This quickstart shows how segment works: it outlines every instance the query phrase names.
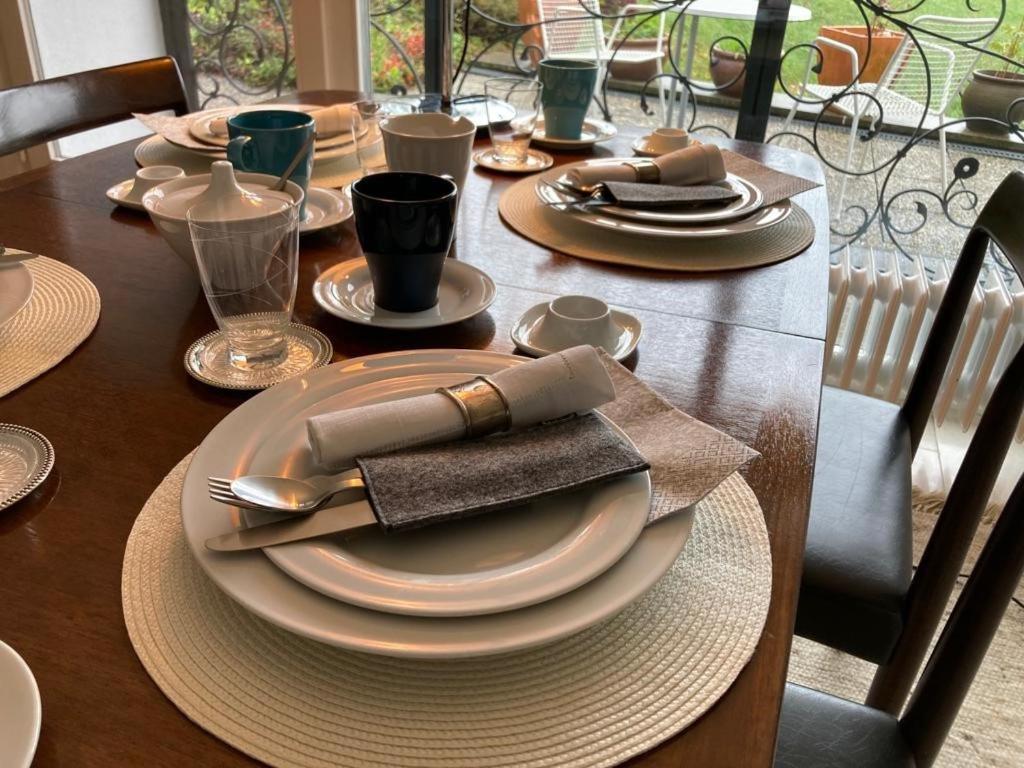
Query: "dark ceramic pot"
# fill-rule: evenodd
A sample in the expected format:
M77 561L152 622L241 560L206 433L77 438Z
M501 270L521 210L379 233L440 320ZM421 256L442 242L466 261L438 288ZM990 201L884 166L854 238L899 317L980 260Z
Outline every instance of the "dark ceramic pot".
M1008 110L1015 100L1024 98L1024 75L1014 72L1002 72L991 70L976 70L960 97L965 118L990 118L999 122L995 124L991 122L967 119L967 125L971 130L992 133L1008 133L1009 129L1006 123ZM1024 119L1024 102L1015 106L1009 117L1011 122L1017 123Z
M719 94L737 99L741 98L745 83L746 71L746 56L742 53L727 51L714 45L710 54L710 74Z

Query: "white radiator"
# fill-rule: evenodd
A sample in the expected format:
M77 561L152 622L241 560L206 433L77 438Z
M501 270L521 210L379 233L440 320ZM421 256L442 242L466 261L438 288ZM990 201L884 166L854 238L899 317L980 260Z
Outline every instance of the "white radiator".
M910 267L900 268L897 253L864 248L854 253L848 248L833 255L829 280L830 301L826 351L826 383L898 403L904 398L936 310L948 283L950 268L945 261L935 260L929 275L922 260L916 260ZM975 290L947 374L937 398L934 414L937 427L950 420L966 431L972 427L987 402L991 389L1024 337L1024 291L1017 280L1009 286L999 269L987 264ZM1024 439L1024 427L1017 434L1018 441Z

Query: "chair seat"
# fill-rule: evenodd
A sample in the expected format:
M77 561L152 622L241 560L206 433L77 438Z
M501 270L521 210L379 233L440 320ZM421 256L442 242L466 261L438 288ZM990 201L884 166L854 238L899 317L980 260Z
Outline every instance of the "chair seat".
M898 721L887 713L798 685L786 684L782 707L774 768L914 768L915 761L900 731Z
M796 623L797 634L879 664L888 659L903 628L902 609L912 576L911 451L909 431L897 405L837 388L825 387L822 394L818 445L803 574Z
M916 121L920 119L924 105L899 93L873 83L861 83L848 95L831 104L831 108L850 116L874 118L878 113L878 107L870 97L853 95L854 90L863 94L870 94L881 103L886 121L891 123L894 116L910 117ZM819 99L830 99L849 86L830 86L811 83L807 85L807 92ZM927 113L933 118L939 115L930 108Z

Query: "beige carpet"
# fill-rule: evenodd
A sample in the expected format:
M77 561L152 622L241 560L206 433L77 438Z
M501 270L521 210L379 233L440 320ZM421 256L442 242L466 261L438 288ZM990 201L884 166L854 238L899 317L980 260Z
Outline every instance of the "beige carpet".
M1015 601L1008 608L1001 625L936 765L945 768L972 768L977 767L1018 768L1024 765L1024 607ZM797 637L792 650L789 673L789 680L857 701L864 701L874 670L874 665ZM942 500L915 497L914 515L915 531L915 560L919 557ZM976 538L964 570L968 573L991 528L992 515L988 515ZM1024 587L1018 586L1017 599L1024 600ZM950 606L959 594L959 586Z

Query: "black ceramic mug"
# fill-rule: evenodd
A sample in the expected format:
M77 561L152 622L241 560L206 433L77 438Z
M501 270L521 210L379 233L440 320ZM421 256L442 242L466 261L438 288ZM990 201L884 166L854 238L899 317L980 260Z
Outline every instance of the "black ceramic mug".
M352 184L352 196L357 234L368 265L374 290L374 304L383 309L396 312L415 312L429 309L436 304L443 266L452 242L457 201L457 186L450 178L423 173L385 172L362 177Z

